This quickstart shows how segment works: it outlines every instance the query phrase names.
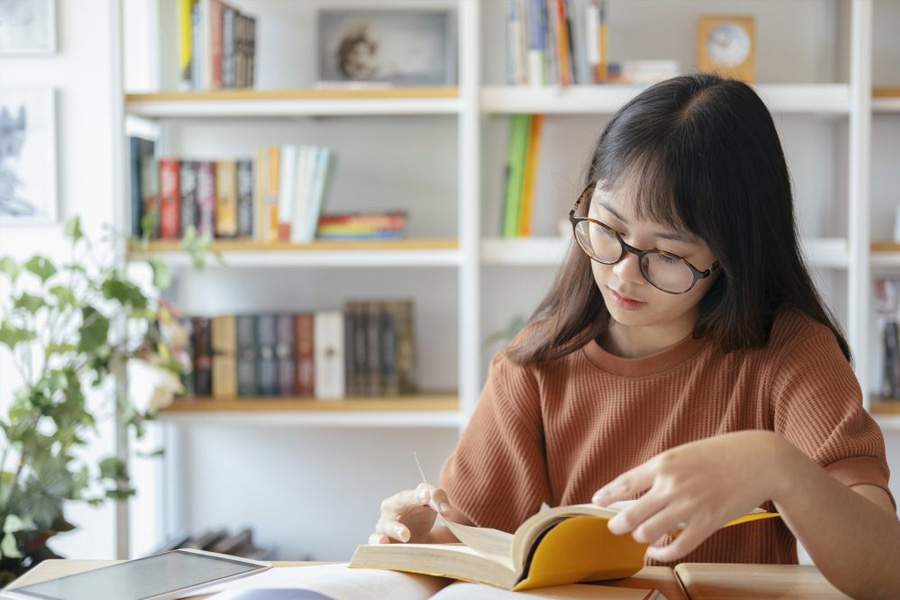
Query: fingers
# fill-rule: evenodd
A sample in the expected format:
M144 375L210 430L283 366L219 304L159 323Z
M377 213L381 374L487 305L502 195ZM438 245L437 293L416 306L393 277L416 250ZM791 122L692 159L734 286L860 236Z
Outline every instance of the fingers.
M699 518L691 521L688 525L672 542L665 546L648 548L646 553L647 557L663 562L670 562L678 560L694 550L705 540L717 530L710 518Z
M434 520L434 516L426 517L432 510L442 515L450 513L452 509L446 493L436 486L422 483L413 490L405 490L385 499L381 504L380 516L375 528L375 532L369 536L369 544L387 544L395 541L405 543L410 541L415 536L417 540L429 529Z
M376 525L374 535L380 535L389 539L380 543L390 543L391 539L406 543L410 538L410 532L408 528L398 521L393 521L384 519L380 519Z
M606 506L614 502L627 499L640 493L650 488L657 470L656 460L652 459L622 474L596 492L592 498L592 502L601 506Z
M668 499L652 490L611 519L608 524L609 531L617 535L631 533L635 540L642 543L651 541L660 536L647 537L655 532L657 527L664 526L665 517L671 514L671 510L664 510L668 504ZM662 533L666 532L665 528Z
M443 516L447 514L452 510L447 494L439 487L432 485L423 483L416 487L416 496L418 501L431 507L434 511Z

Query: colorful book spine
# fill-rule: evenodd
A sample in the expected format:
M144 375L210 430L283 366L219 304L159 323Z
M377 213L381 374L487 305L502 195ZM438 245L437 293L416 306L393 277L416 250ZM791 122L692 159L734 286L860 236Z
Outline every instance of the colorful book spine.
M345 395L345 369L344 346L344 317L340 311L317 311L314 318L315 360L315 397L320 400L341 400Z
M521 214L519 214L517 235L521 237L531 236L533 206L537 176L542 120L542 115L533 115L531 119L524 171L523 175L522 204Z
M239 397L253 397L257 395L256 374L256 349L255 318L250 315L238 315L236 319L237 370L237 393Z
M179 175L179 160L174 158L162 158L159 162L160 218L160 239L177 239L180 234L180 198Z
M400 394L399 376L397 369L397 361L396 326L395 322L399 311L395 303L387 302L382 305L380 317L381 365L381 391L383 396L395 397Z
M528 145L531 115L519 114L512 117L507 163L507 175L505 204L503 228L503 237L512 238L517 236L522 196L522 189L524 177L524 168Z
M211 161L197 161L197 198L198 214L197 227L200 234L215 236L216 232L216 163Z
M366 378L364 388L365 395L374 397L381 396L382 345L381 338L381 304L377 302L364 302L365 315L366 357Z
M130 211L131 231L132 237L139 238L142 236L142 230L141 221L143 212L142 185L142 150L144 140L136 137L129 137L130 189Z
M294 339L294 319L291 314L276 315L276 349L277 371L277 395L283 397L290 397L294 395L296 374L295 376Z
M213 352L212 379L212 396L217 399L232 399L237 396L236 330L235 315L219 315L212 318L212 348Z
M222 84L222 88L235 88L235 27L237 11L233 8L223 4L222 23L222 62L221 66Z
M250 158L237 161L237 235L242 238L252 238L254 225L254 185L253 162Z
M268 165L269 169L267 190L268 190L266 202L267 206L267 213L264 228L264 242L270 243L279 241L279 190L280 176L281 148L277 146L273 146L269 148L268 159Z
M315 239L318 226L319 216L329 188L334 158L334 154L328 147L318 147L315 163L315 167L312 177L312 183L306 221L306 227L302 237L302 241L309 242Z
M298 164L299 146L292 144L282 146L280 153L280 162L277 207L277 241L291 241L291 232L292 222L296 201L298 178Z
M571 66L570 45L568 29L568 22L564 0L552 0L555 5L552 9L555 10L556 16L555 24L556 26L556 35L559 76L559 83L564 87L571 85Z
M314 315L310 313L297 314L294 321L295 327L295 349L296 375L295 392L298 397L315 397L315 362Z
M211 319L204 317L194 317L192 321L192 344L194 351L194 381L195 395L203 397L212 396L212 372L213 364Z
M257 315L256 320L257 364L257 391L260 396L276 396L278 392L278 365L276 353L277 337L276 319L274 315Z
M210 75L209 86L210 89L217 89L222 87L222 80L223 30L222 23L224 8L223 3L219 0L209 0L209 36L210 44L208 49L209 59L208 66Z
M182 233L190 227L197 227L198 219L197 186L197 165L195 161L180 161L179 181L181 218L180 223Z
M237 193L236 164L235 160L221 160L216 163L216 237L235 237L238 231L237 214Z
M527 62L527 74L529 85L538 86L545 84L545 70L544 66L546 50L545 25L544 13L542 9L542 0L528 0L529 15L527 21L527 37L528 43Z
M178 0L178 29L179 51L179 89L183 91L191 90L192 84L192 12L197 0Z
M142 155L141 170L142 216L142 231L152 239L157 239L159 235L159 188L158 163L154 155Z

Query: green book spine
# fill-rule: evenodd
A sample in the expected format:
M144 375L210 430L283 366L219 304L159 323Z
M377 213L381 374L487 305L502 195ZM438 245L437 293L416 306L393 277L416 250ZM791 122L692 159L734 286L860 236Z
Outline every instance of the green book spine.
M531 115L514 115L512 118L510 140L508 151L508 162L505 209L504 213L503 238L512 238L517 236L521 207L525 161L527 152Z

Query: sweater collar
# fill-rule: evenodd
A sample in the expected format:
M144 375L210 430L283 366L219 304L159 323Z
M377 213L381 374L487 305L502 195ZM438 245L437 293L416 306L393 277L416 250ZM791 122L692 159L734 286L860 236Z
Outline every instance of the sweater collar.
M692 334L669 347L654 354L638 358L626 358L614 355L604 350L594 339L582 348L587 359L595 366L605 371L618 375L637 377L657 374L666 371L687 361L710 341L706 339L695 339Z

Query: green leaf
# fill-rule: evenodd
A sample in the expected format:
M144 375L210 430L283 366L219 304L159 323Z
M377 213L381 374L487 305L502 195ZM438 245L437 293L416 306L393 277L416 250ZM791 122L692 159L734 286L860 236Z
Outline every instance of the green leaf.
M36 334L31 330L24 328L12 326L9 322L4 320L0 325L0 342L13 350L17 344L30 342L36 339Z
M154 287L161 290L167 289L172 284L172 274L167 264L162 260L158 258L152 258L149 262L153 272L153 279L152 279Z
M102 283L101 288L105 298L117 301L124 306L130 306L138 309L142 309L146 307L148 303L147 299L141 291L139 287L133 283L120 278L117 274L112 274Z
M117 480L120 479L127 479L127 472L125 463L117 457L107 457L99 462L101 478Z
M14 308L19 309L23 309L33 315L41 308L47 305L43 297L31 294L23 291L14 301Z
M165 448L159 448L151 452L136 452L135 455L141 458L149 459L152 458L156 458L165 456Z
M126 500L136 495L136 491L132 488L125 488L121 489L117 489L107 490L106 494L107 498L118 501Z
M36 254L23 265L25 269L39 277L43 284L58 271L50 260L45 257Z
M76 242L83 238L84 236L80 221L80 217L76 216L66 221L63 228L63 232L66 238Z
M23 530L26 526L24 522L17 515L11 514L6 516L3 525L3 533L14 533Z
M78 348L79 352L94 353L102 346L106 345L109 331L109 319L93 307L89 305L82 308L82 324L80 330L80 338Z
M22 555L18 548L15 536L11 533L5 534L0 542L0 554L2 554L2 558L22 558Z
M10 279L13 284L21 272L21 268L17 262L11 257L7 255L2 256L4 257L0 257L0 273L6 274Z
M72 290L67 287L60 285L50 287L49 293L57 299L57 305L61 307L69 306L73 307L77 305L77 300Z

